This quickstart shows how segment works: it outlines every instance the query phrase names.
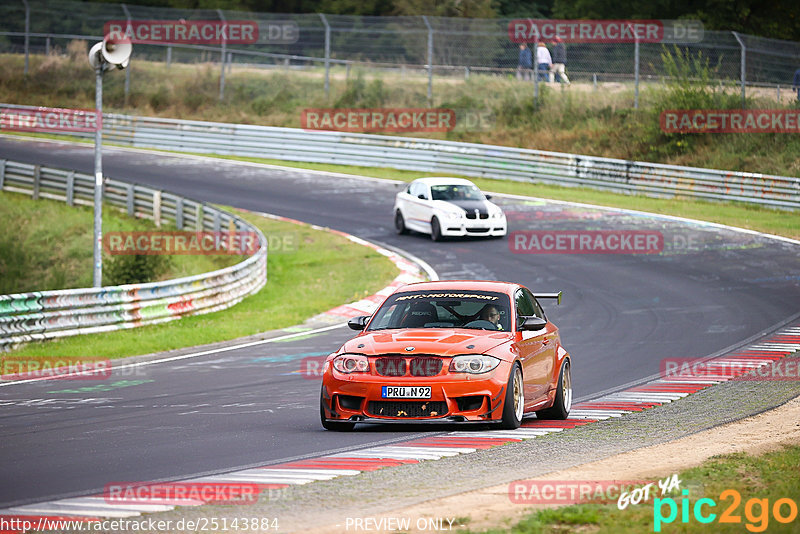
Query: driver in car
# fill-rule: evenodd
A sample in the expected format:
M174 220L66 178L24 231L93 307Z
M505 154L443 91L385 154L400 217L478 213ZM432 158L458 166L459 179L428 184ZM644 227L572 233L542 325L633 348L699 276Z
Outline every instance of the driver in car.
M495 325L498 330L502 330L502 326L500 323L500 314L497 308L493 305L487 304L481 311L479 316L480 320L484 320L490 322Z

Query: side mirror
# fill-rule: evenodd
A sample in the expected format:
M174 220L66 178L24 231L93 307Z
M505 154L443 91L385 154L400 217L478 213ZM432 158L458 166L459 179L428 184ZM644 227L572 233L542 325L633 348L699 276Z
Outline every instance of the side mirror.
M418 198L423 200L427 200L427 196L424 194L420 194L419 193Z
M363 330L367 323L370 316L358 316L352 318L348 320L348 327L353 330L357 330L359 331Z
M483 195L485 196L486 200L490 200L492 199L492 195L487 194Z
M547 325L547 321L537 316L530 316L528 317L524 317L521 326L520 330L536 331L544 329Z

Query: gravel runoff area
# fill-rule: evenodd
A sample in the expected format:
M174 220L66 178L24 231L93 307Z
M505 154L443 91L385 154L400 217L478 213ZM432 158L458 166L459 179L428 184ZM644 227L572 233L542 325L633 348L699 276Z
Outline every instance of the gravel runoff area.
M438 460L387 468L285 489L268 496L266 491L258 504L244 506L206 506L194 508L180 508L170 512L152 514L153 519L264 517L278 519L280 532L305 532L318 527L320 532L347 532L345 525L348 517L373 517L435 499L508 483L515 480L538 477L645 447L665 443L721 425L746 418L782 405L800 395L800 380L760 381L732 380L712 387L666 405L517 443ZM614 473L609 472L605 479L615 479Z

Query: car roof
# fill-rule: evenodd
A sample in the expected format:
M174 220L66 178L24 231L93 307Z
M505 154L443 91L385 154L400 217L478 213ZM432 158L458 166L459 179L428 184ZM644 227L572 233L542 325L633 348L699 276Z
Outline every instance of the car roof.
M420 178L413 181L429 185L476 185L467 179L450 177L427 177L425 178Z
M399 288L394 292L419 291L423 291L427 290L432 291L451 290L466 291L464 290L479 291L487 291L503 293L511 295L521 285L513 283L497 281L475 280L448 280L444 281L421 282L404 285Z

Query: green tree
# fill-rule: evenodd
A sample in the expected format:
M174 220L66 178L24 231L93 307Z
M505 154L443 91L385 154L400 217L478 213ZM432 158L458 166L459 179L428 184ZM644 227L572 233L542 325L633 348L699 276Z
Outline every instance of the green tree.
M492 0L393 0L394 9L392 14L399 15L426 15L446 17L487 18L492 18L496 17L496 13L494 9Z

